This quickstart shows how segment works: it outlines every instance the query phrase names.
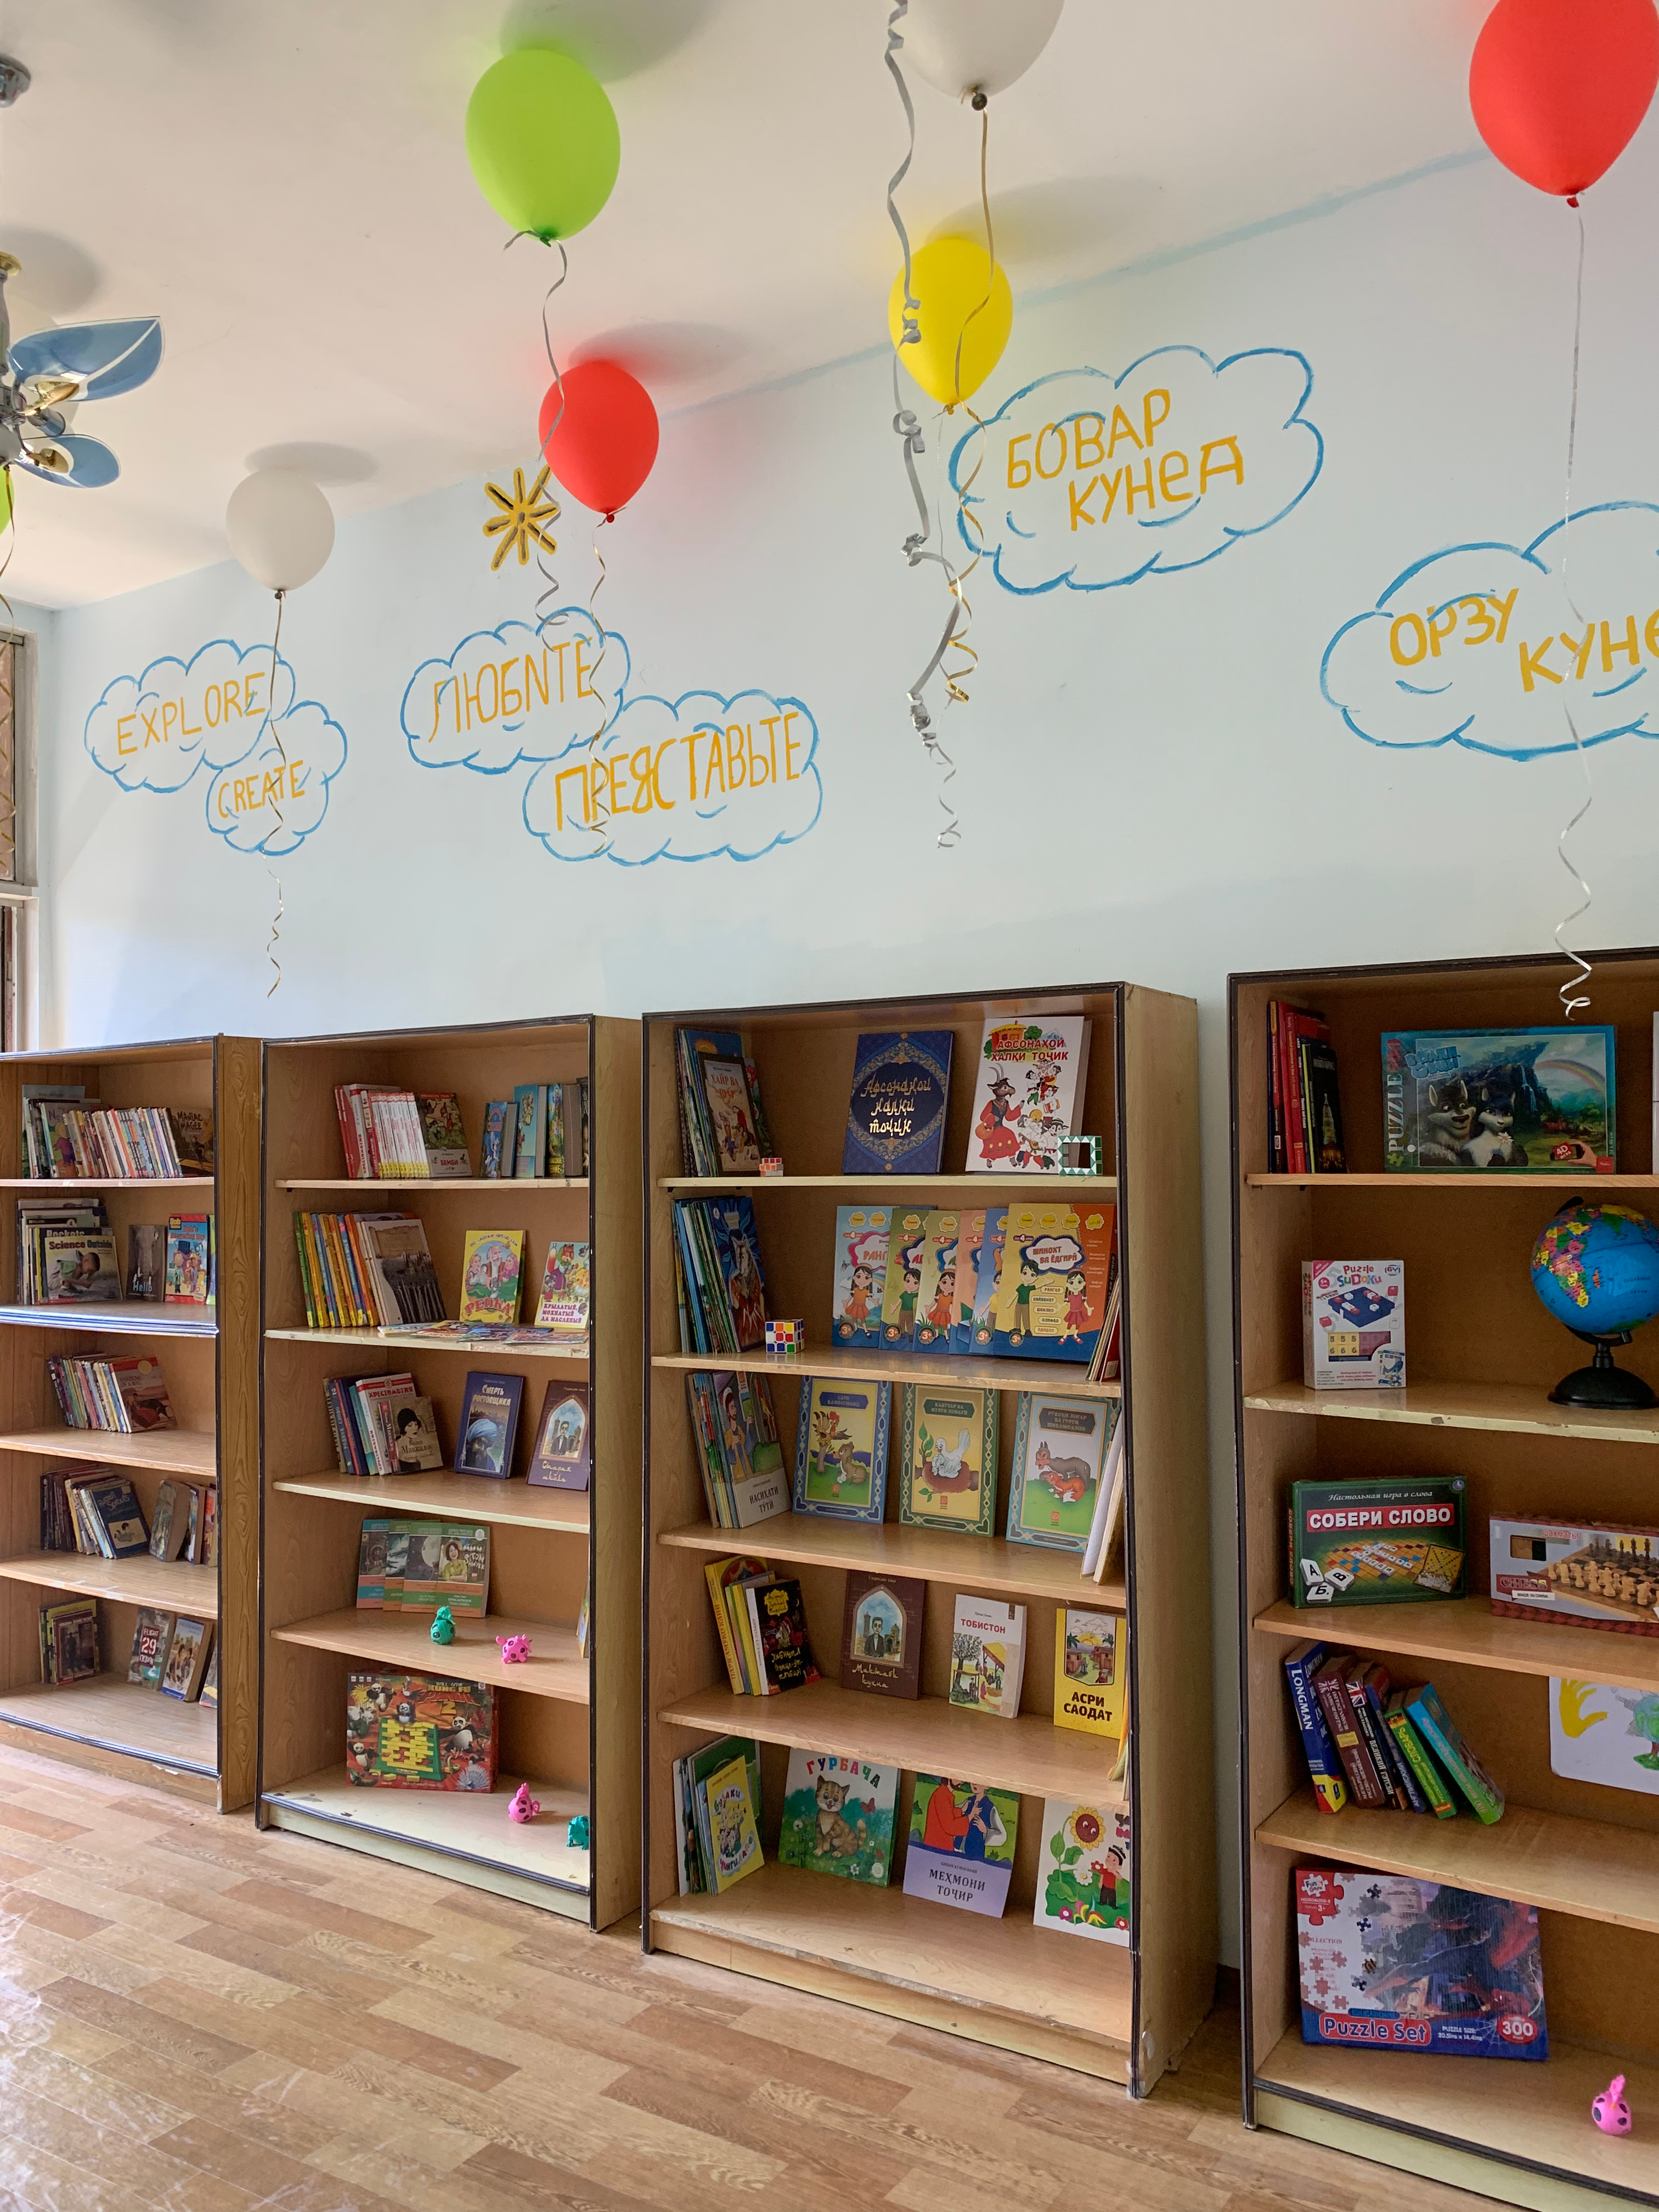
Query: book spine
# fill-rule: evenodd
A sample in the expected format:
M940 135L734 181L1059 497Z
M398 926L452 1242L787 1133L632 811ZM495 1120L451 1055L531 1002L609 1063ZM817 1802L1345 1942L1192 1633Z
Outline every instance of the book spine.
M1356 1717L1340 1674L1334 1667L1323 1669L1315 1677L1313 1686L1356 1804L1376 1808L1385 1802L1384 1791L1358 1729Z
M1434 1755L1483 1824L1492 1825L1502 1818L1505 1801L1475 1764L1463 1741L1446 1716L1444 1726L1431 1706L1419 1695L1407 1698L1407 1711L1413 1725L1419 1730Z
M1429 1809L1439 1819L1455 1818L1456 1808L1432 1759L1402 1706L1391 1705L1386 1717L1391 1732L1406 1763L1409 1764Z
M1304 1654L1293 1652L1285 1663L1295 1715L1316 1802L1322 1812L1340 1813L1348 1802L1348 1790L1324 1715L1312 1687L1312 1677L1326 1660L1325 1647L1317 1644Z
M1426 1814L1430 1809L1410 1763L1407 1760L1388 1723L1386 1702L1389 1684L1385 1669L1374 1664L1360 1680L1373 1736L1389 1763L1390 1772L1403 1793L1407 1808L1414 1814Z
M712 1565L706 1570L717 1629L733 1694L743 1695L746 1688L733 1636L725 1589L720 1581L719 1566Z
M1343 1686L1354 1714L1355 1721L1382 1787L1384 1802L1398 1809L1407 1809L1410 1802L1397 1776L1393 1759L1373 1723L1362 1671L1344 1674Z
M333 1437L339 1471L347 1474L354 1472L347 1450L337 1401L335 1378L325 1378L324 1385L326 1410Z
M1269 1164L1272 1172L1283 1172L1285 1165L1281 1104L1281 1088L1279 1074L1279 1002L1270 1000L1267 1008L1268 1045L1267 1060L1268 1094Z

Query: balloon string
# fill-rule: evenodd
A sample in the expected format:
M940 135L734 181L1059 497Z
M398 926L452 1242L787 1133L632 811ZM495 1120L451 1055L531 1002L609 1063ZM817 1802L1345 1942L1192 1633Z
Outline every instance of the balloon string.
M603 741L612 722L615 703L605 701L602 721L588 744L590 810L594 817L592 826L599 842L596 851L602 853L610 848L608 826L611 817L608 804L602 811L599 795ZM599 592L606 580L606 568L599 545L599 532L615 520L614 510L604 514L596 526L592 547L599 572L590 594L589 613L599 641L599 653L588 674L596 695L604 700L592 679L596 680L608 649L608 635L595 610Z
M1569 855L1566 842L1590 810L1595 798L1589 758L1567 696L1563 691L1564 709L1584 781L1585 793L1583 802L1558 836L1558 858L1583 896L1580 903L1559 923L1553 933L1558 948L1577 969L1559 988L1558 994L1568 1020L1592 1003L1583 989L1593 972L1593 963L1566 944L1564 933L1589 910L1592 899L1591 887ZM1576 215L1578 233L1570 409L1562 533L1561 580L1565 599L1582 633L1586 621L1573 596L1570 582L1570 538L1578 406L1586 227L1576 198L1569 201Z
M954 568L942 550L928 550L932 521L916 467L916 457L926 451L915 412L902 406L898 385L898 356L895 352L892 366L895 430L902 437L902 454L920 526L903 539L902 550L912 568L925 562L937 562L944 570L952 599L943 634L924 669L907 690L907 701L913 726L935 767L942 763L949 770L940 788L939 803L947 818L936 840L941 849L949 849L960 842L959 823L944 792L955 775L954 763L941 744L925 699L925 688L940 665L963 614L963 604L957 592Z
M539 444L539 457L551 470L552 465L549 447L565 411L566 401L562 381L551 341L549 306L556 292L568 281L568 257L562 241L538 240L546 246L556 246L561 262L560 272L545 292L541 310L544 349L557 397L557 407ZM535 544L535 559L545 586L537 598L534 607L538 636L548 626L558 627L565 617L550 613L549 603L556 600L561 588L557 579L545 562L539 540ZM522 237L535 237L537 234L520 231L506 242L505 252ZM556 540L549 550L557 550Z
M906 118L908 137L906 155L889 181L886 197L887 210L902 248L903 283L900 346L921 343L918 317L920 301L912 294L912 253L908 234L896 203L896 193L913 163L915 143L915 120L913 103L897 57L903 48L903 37L898 27L907 15L908 0L896 0L888 21L885 65L893 78Z
M277 823L279 836L285 835L285 823L280 803L282 787L288 771L288 759L281 733L280 720L273 720L272 713L280 663L280 638L286 591L280 588L276 591L276 614L265 716L256 742L255 753L268 727L275 738L282 766L276 792L270 802ZM283 968L276 953L285 907L281 874L267 862L267 872L276 887L276 904L267 943L267 958L276 973L266 998L271 996L283 981Z
M978 668L978 651L965 641L973 615L963 586L979 564L983 547L983 531L970 507L969 495L984 461L984 424L961 393L962 360L968 325L990 305L994 292L996 268L994 228L988 199L988 101L981 91L971 96L981 122L980 180L988 265L987 294L964 319L956 348L953 377L954 398L946 413L962 404L980 434L972 471L957 487L959 532L964 544L972 544L972 557L967 567L951 578L951 589L963 608L963 618L952 640L956 650L967 655L966 662L943 671L950 703L967 704L966 678ZM940 525L941 544L945 541L941 513ZM975 536L969 539L969 525Z

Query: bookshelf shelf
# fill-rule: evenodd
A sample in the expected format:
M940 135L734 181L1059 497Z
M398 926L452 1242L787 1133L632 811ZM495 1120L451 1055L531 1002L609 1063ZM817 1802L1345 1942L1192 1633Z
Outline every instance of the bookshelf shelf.
M1180 2055L1214 1995L1213 1840L1206 1810L1212 1713L1208 1668L1202 1323L1184 1289L1199 1273L1196 1013L1189 1002L1123 984L1031 994L647 1016L646 1944L1069 2066L1145 2093ZM1091 1385L1085 1363L857 1350L830 1344L836 1210L880 1197L948 1207L1036 1198L1116 1209L1129 1373ZM988 1018L1085 1013L1091 1054L1077 1126L1102 1138L1101 1176L842 1176L839 1169L858 1038L872 1031L950 1030L955 1044L942 1161L951 1170L968 1157L976 1065ZM732 1531L713 1525L687 1410L686 1375L733 1367L768 1379L790 1480L803 1391L814 1376L893 1383L886 1520L876 1525L785 1512ZM1052 1725L1056 1614L1065 1607L1127 1614L1136 1952L1035 1925L1044 1799L1120 1808L1130 1787L1111 1780L1117 1741ZM1129 1535L1101 1585L1082 1577L1080 1556L1007 1542L1003 1531L1019 1396L1036 1390L1120 1404L1131 1425L1126 1455ZM750 1195L770 1316L802 1318L809 1341L799 1354L702 1357L682 1348L672 1221L676 1199ZM900 1386L988 1389L997 1399L999 1492L992 1537L899 1523ZM775 1863L787 1753L795 1748L860 1757L898 1770L895 1850L887 1887L839 1881ZM1020 1796L1015 1864L1003 1917L956 1911L903 1893L904 1856L917 1774L981 1776ZM741 1031L787 1176L709 1178L684 1174L674 1032L681 1026ZM672 1764L723 1734L759 1741L764 1865L723 1895L679 1895ZM732 1693L704 1575L713 1559L761 1558L799 1582L821 1681L765 1698ZM927 1584L919 1699L860 1693L837 1680L848 1572L915 1577ZM1009 1720L948 1703L955 1600L969 1594L1020 1601L1028 1608L1021 1712Z
M1127 1594L1121 1581L1093 1582L1079 1575L1078 1556L994 1538L965 1540L959 1535L888 1522L868 1524L789 1513L756 1525L757 1540L769 1559L915 1577L954 1588L969 1578L976 1591L1042 1597L1103 1610L1124 1611ZM659 1533L663 1546L729 1556L749 1532L721 1530L706 1521Z
M26 1745L51 1735L55 1754L133 1782L151 1783L225 1812L246 1805L254 1796L257 1748L257 1234L260 1158L258 1046L253 1040L210 1036L173 1042L64 1048L0 1056L0 1157L11 1165L22 1157L25 1086L74 1086L106 1107L160 1107L212 1115L216 1171L210 1176L0 1177L0 1280L17 1282L17 1200L103 1197L124 1274L131 1227L165 1223L171 1213L212 1212L216 1232L216 1304L209 1308L138 1301L0 1306L0 1737ZM69 1462L118 1470L130 1480L147 1522L153 1523L160 1486L171 1478L217 1489L218 1564L208 1566L137 1557L118 1561L41 1548L41 1477ZM154 1358L160 1364L179 1427L135 1434L66 1427L46 1370L52 1355ZM145 1607L215 1622L219 1705L186 1704L125 1680L139 1611ZM89 1680L52 1686L41 1683L38 1625L41 1607L74 1596L96 1601L101 1674Z
M79 1595L91 1595L137 1607L152 1607L216 1621L219 1612L218 1575L214 1566L159 1561L145 1555L114 1561L70 1553L37 1551L0 1560L0 1578Z
M1659 1983L1659 1797L1558 1774L1551 1759L1550 1679L1571 1677L1619 1691L1659 1692L1659 1638L1492 1611L1489 1525L1493 1516L1650 1525L1654 1486L1640 1447L1659 1444L1659 1413L1559 1407L1547 1394L1586 1354L1535 1297L1528 1261L1538 1232L1567 1200L1620 1197L1654 1214L1649 1112L1659 953L1597 952L1589 1019L1617 1031L1617 1175L1388 1173L1383 1167L1382 1034L1559 1026L1570 963L1553 956L1234 976L1230 982L1237 1497L1243 1715L1239 1823L1243 1863L1245 2118L1528 2208L1659 2202L1659 2153L1600 2136L1588 2123L1588 2100L1619 2070L1659 2097L1659 2054L1650 1994ZM1312 1860L1445 1883L1537 1906L1550 2051L1541 2063L1471 2065L1459 2058L1301 2041L1294 1867ZM1334 1818L1314 1806L1283 1667L1295 1642L1380 1657L1396 1683L1430 1681L1508 1800L1494 1826L1349 1808ZM1301 1609L1287 1602L1285 1516L1291 1481L1454 1474L1465 1483L1468 1596L1455 1601ZM1301 1262L1322 1252L1401 1260L1407 1282L1408 1387L1398 1391L1311 1391L1302 1382ZM1271 1176L1267 1085L1273 1000L1322 1012L1340 1069L1346 1175ZM1659 1383L1659 1330L1644 1329L1616 1355L1620 1364Z
M272 1041L264 1048L263 1432L264 1631L258 1820L428 1871L601 1928L638 1912L640 1894L640 1038L636 1023L581 1018ZM425 1334L307 1328L293 1224L295 1212L343 1207L406 1212L422 1220L448 1314L458 1312L465 1236L477 1228L524 1231L526 1304L532 1312L550 1240L588 1243L594 1324L586 1346L471 1342ZM359 1081L455 1096L475 1165L487 1107L526 1084L563 1084L587 1082L591 1173L573 1178L349 1178L334 1099L336 1085ZM412 1791L355 1785L345 1768L347 1675L379 1670L464 1680L495 1691L498 1780L490 1792ZM365 1378L407 1372L433 1407L442 1448L453 1458L469 1373L498 1373L523 1382L514 1479L494 1479L445 1468L386 1478L340 1473L323 1393L325 1376ZM433 1644L429 1617L356 1607L362 1524L374 1518L474 1522L490 1532L489 1615L457 1618L454 1643ZM581 1383L588 1389L593 1477L585 1493L531 1486L525 1478L547 1390ZM509 1823L506 1802L523 1777L544 1808L538 1823ZM592 1815L593 1852L570 1850L567 1823L578 1812ZM495 1637L529 1633L531 1660L505 1665ZM593 1632L586 1655L578 1652L574 1626L586 1601Z
M717 1362L696 1354L653 1353L653 1367L679 1371L705 1370L711 1366L791 1377L836 1376L903 1383L956 1383L967 1387L1006 1390L1056 1390L1080 1398L1115 1399L1123 1395L1121 1382L1089 1381L1083 1363L949 1357L811 1346L800 1353L769 1354L760 1352L720 1354Z

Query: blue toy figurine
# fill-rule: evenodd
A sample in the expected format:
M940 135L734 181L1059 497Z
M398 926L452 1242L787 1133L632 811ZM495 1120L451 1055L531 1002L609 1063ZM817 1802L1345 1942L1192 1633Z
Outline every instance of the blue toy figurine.
M588 1815L580 1814L568 1819L567 1842L570 1849L586 1850L590 1848Z
M451 1608L447 1603L438 1607L430 1628L430 1638L435 1644L447 1645L454 1642L456 1632Z

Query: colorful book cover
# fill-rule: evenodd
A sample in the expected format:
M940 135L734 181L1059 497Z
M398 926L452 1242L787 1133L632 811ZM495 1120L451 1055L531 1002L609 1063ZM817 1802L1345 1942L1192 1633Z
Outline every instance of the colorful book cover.
M1018 1714L1024 1664L1028 1609L1025 1605L958 1594L953 1612L948 1695L951 1704L1012 1719Z
M1060 1200L1012 1203L1006 1211L1006 1237L991 1316L994 1328L988 1349L997 1353L1090 1363L1107 1309L1115 1209L1110 1205L1085 1204L1080 1209Z
M376 1407L373 1417L392 1473L401 1474L441 1469L445 1463L432 1401L421 1395L404 1394L391 1398Z
M703 1785L708 1832L713 1845L712 1887L721 1893L764 1863L751 1796L746 1758L739 1754L710 1776Z
M979 1257L986 1231L987 1213L983 1208L960 1211L958 1240L956 1258L957 1306L951 1328L951 1350L960 1354L969 1351L977 1283Z
M742 1528L788 1509L787 1488L782 1474L783 1457L767 1378L741 1370L719 1370L696 1380L707 1381L717 1448L721 1456L721 1474L735 1514L735 1525ZM881 1474L884 1485L884 1443Z
M1407 1717L1428 1745L1436 1759L1482 1822L1490 1826L1501 1820L1506 1802L1503 1793L1480 1762L1438 1698L1431 1683L1407 1691L1404 1705Z
M845 1175L881 1173L932 1176L939 1172L955 1035L944 1031L860 1034L857 1043L841 1172Z
M486 1792L494 1787L497 1772L495 1693L490 1686L439 1677L396 1673L364 1673L348 1675L346 1768L349 1780L358 1786Z
M509 1100L486 1103L481 1148L480 1174L483 1178L499 1179L504 1173L503 1161L509 1128L516 1132L513 1103Z
M426 1171L428 1178L470 1178L471 1167L458 1097L453 1092L415 1094L426 1159Z
M40 1231L42 1303L114 1302L121 1298L121 1285L112 1230L46 1230Z
M535 1318L535 1325L565 1335L585 1336L589 1325L591 1284L589 1245L585 1242L556 1242L550 1243Z
M1304 2041L1498 2059L1545 2060L1549 2051L1536 1908L1409 1877L1364 1869L1297 1867L1294 1881Z
M1611 1173L1616 1169L1616 1031L1611 1025L1577 1024L1464 1031L1384 1033L1382 1039L1385 1166L1390 1171Z
M167 1657L157 1686L161 1694L185 1702L197 1701L213 1632L210 1623L181 1615L177 1618Z
M1087 1016L1024 1017L1017 1015L988 1019L981 1048L966 1167L970 1170L1002 1173L1058 1172L1063 1165L1060 1139L1077 1132L1086 1076L1091 1024Z
M808 1632L799 1581L789 1577L749 1588L745 1593L750 1635L757 1659L763 1674L763 1694L775 1694L819 1680Z
M720 1174L751 1175L758 1171L761 1155L753 1125L746 1074L742 1059L702 1057L700 1065L705 1099L716 1146Z
M518 1230L475 1230L465 1231L461 1297L458 1318L464 1323L510 1325L518 1322L526 1239L525 1232Z
M523 1376L472 1370L467 1375L457 1431L454 1471L506 1479L512 1474L514 1445L525 1384Z
M794 1511L880 1523L884 1516L891 1385L887 1382L813 1376L802 1384L793 1487Z
M1659 1694L1630 1688L1610 1687L1570 1678L1549 1678L1550 1768L1559 1776L1603 1787L1659 1796Z
M587 1385L554 1379L546 1388L527 1477L529 1484L580 1492L587 1490L591 1480L592 1455Z
M738 1351L754 1350L763 1346L766 1319L765 1289L753 1208L746 1194L708 1201L704 1211L713 1235L716 1257L726 1291Z
M171 1216L167 1226L164 1300L168 1303L207 1304L210 1293L208 1216Z
M922 1579L854 1571L846 1575L839 1682L843 1688L915 1700L919 1697L927 1583Z
M1006 1531L1009 1540L1081 1553L1085 1550L1095 1517L1103 1468L1114 1425L1114 1409L1109 1401L1075 1399L1028 1391L1019 1395Z
M919 1772L915 1776L903 1884L904 1893L991 1917L1000 1917L1005 1907L1014 1863L1019 1809L1018 1795L972 1781L957 1781Z
M1383 1715L1400 1761L1411 1770L1426 1807L1439 1819L1456 1818L1456 1806L1430 1750L1413 1726L1406 1708L1407 1692L1395 1689L1387 1699Z
M884 1346L903 1349L915 1346L926 1243L926 1211L916 1208L894 1208L890 1216L887 1262L881 1301L881 1341Z
M562 1179L566 1176L564 1115L564 1085L559 1082L548 1085L544 1171L548 1178Z
M179 1172L183 1175L212 1175L215 1170L215 1118L211 1109L170 1108L165 1109L173 1134Z
M1127 1808L1110 1808L1045 1798L1033 1919L1036 1927L1127 1947L1131 1940L1133 1862L1132 1818Z
M547 1087L544 1083L515 1086L514 1105L514 1144L513 1173L516 1178L538 1178L543 1176L546 1123Z
M882 1304L889 1248L890 1210L884 1207L848 1206L837 1209L836 1238L836 1270L832 1297L832 1340L836 1346L871 1347L879 1345L882 1334Z
M790 1753L778 1848L780 1863L883 1887L888 1883L894 1839L895 1810L899 1770L854 1758L817 1753L795 1747Z
M1121 1617L1114 1613L1061 1607L1055 1611L1055 1668L1053 1719L1055 1726L1121 1740L1127 1715L1127 1671L1120 1650Z
M975 1255L973 1280L960 1283L962 1317L958 1324L958 1340L953 1348L959 1352L989 1352L994 1334L994 1307L1006 1239L1007 1207L1004 1206L986 1208Z
M952 1350L954 1328L957 1317L957 1283L961 1218L956 1211L930 1210L925 1217L921 1273L914 1340L916 1350L947 1354Z
M1465 1595L1465 1482L1462 1477L1383 1478L1292 1482L1289 1506L1291 1595L1296 1607L1333 1607L1460 1598Z
M902 1525L953 1528L968 1534L991 1534L996 1496L996 1393L964 1387L916 1384L903 1386L899 1519Z
M159 1686L167 1662L173 1632L174 1615L166 1611L144 1607L137 1611L127 1676L128 1682L153 1690Z
M385 1608L388 1534L388 1522L382 1518L366 1518L361 1527L356 1602L358 1609L378 1610Z

